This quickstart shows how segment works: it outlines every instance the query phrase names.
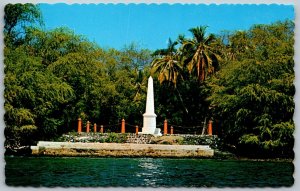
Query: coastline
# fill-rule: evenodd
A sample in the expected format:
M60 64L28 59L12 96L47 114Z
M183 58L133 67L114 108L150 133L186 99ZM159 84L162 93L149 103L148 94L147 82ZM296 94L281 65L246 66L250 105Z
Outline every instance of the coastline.
M282 157L251 155L250 156L242 155L234 150L228 149L217 136L185 135L178 134L174 135L167 135L156 137L152 135L138 135L131 133L122 134L112 133L77 133L71 132L60 137L49 141L40 141L30 146L24 146L16 148L6 147L5 156L24 156L41 157L45 156L56 157L126 157L134 158L139 157L166 158L206 158L220 160L261 161L284 162L293 162L295 158Z
M179 158L183 157L202 158L210 158L214 156L214 150L207 145L175 145L153 144L145 144L123 143L82 143L60 142L53 142L41 141L35 146L31 146L32 154L34 156L66 156L103 157L172 157Z
M232 160L247 161L262 162L266 161L271 162L289 162L291 163L295 160L291 158L251 158L242 156L238 156L232 153L210 148L208 145L175 145L153 144L144 144L122 143L87 143L55 142L40 141L36 146L31 146L30 149L31 153L28 156L41 157L45 156L50 157L99 157L138 158L142 157L161 158L200 158L222 160Z

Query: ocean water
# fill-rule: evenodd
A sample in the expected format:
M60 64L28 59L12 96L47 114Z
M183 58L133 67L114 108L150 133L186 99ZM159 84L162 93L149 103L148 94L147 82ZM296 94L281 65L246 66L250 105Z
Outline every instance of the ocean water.
M293 185L294 181L293 175L294 171L294 165L290 162L247 161L233 160L199 159L180 159L158 158L94 158L72 157L5 157L5 181L8 186L57 187L105 187L109 186L134 187L218 187L288 187Z

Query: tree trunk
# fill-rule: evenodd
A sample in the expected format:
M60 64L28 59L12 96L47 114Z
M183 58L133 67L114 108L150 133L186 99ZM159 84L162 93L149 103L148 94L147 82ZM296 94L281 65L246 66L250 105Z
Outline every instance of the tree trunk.
M206 116L205 118L203 126L202 132L201 136L202 134L203 136L206 129Z
M177 91L181 102L183 107L184 107L185 110L188 115L188 110L185 106L183 102L183 100L180 93L177 88L175 88Z

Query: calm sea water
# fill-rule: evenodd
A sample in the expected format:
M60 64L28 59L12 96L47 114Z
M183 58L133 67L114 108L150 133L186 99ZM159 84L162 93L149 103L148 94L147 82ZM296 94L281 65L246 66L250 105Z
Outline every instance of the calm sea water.
M293 163L285 162L266 162L248 161L226 160L202 159L176 159L154 158L79 158L27 157L5 157L6 163L5 170L6 184L10 186L23 186L66 187L73 186L78 187L129 186L134 187L138 186L159 187L244 187L269 187L292 186L294 182L293 174L294 170Z

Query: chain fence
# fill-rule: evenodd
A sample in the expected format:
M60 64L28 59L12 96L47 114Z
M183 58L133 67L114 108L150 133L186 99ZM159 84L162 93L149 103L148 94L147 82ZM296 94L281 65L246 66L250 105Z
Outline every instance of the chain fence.
M174 124L167 124L167 133L170 134L172 129L173 134L202 134L206 128L207 124L203 124L205 123L203 121L202 125L192 126L185 126ZM96 132L100 132L101 127L103 132L104 133L108 133L112 132L117 133L121 133L121 129L122 123L114 123L116 124L101 125L97 125ZM125 122L125 128L126 133L135 133L136 131L136 127L138 127L138 128L139 133L142 129L142 124L136 124L136 125L128 123ZM164 123L162 123L157 125L156 124L156 128L160 128L162 133L164 133ZM87 126L88 125L82 127L85 129L86 131ZM93 127L90 127L90 131L93 131Z

